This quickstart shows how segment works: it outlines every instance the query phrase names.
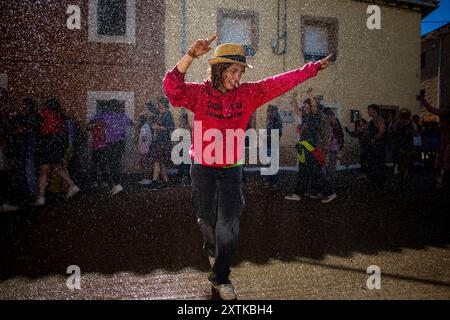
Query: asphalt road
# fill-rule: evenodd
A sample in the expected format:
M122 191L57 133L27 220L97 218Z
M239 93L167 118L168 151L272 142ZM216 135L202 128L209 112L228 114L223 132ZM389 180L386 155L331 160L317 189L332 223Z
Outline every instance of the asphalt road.
M293 177L284 176L282 189L263 188L260 176L250 175L245 185L246 206L241 218L239 245L232 268L231 278L235 285L239 299L450 299L450 190L436 192L433 187L432 175L426 172L418 173L409 183L401 185L390 179L384 192L375 194L368 192L363 181L355 179L355 172L339 173L336 185L339 197L333 203L325 204L309 199L296 202L284 200L284 196ZM67 202L55 195L45 208L33 208L13 213L2 213L0 217L0 299L217 299L207 280L209 269L208 261L201 248L201 239L190 200L190 188L176 186L162 190L148 190L130 181L123 193L113 197L104 190L86 190ZM66 283L69 276L66 269L72 265L79 266L81 273L80 289L69 290ZM367 268L374 265L380 269L379 289L368 289L367 282L372 273L367 273Z

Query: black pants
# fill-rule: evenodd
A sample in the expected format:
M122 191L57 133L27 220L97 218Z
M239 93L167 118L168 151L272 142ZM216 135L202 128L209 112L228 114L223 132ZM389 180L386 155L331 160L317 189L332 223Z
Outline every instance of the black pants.
M242 166L227 169L221 168L213 168L195 164L191 166L192 196L193 206L196 211L197 219L203 238L204 244L204 248L210 257L215 257L215 264L212 269L212 273L209 280L217 284L222 284L229 283L229 279L231 260L235 252L239 233L239 221L242 209L244 205L244 199L242 191Z
M125 142L123 141L112 143L108 143L105 150L105 156L107 159L107 166L109 170L110 176L110 182L114 185L120 184L121 178L121 161L122 157L125 147Z
M385 166L386 160L386 149L384 144L380 143L369 145L368 150L368 177L370 182L369 186L373 189L382 189L386 178L386 170Z
M324 196L328 196L334 193L333 189L329 181L325 177L325 175L319 163L312 153L305 151L305 162L303 163L299 162L298 169L297 179L295 188L294 193L295 193L303 197L307 191L312 194L316 195L321 193Z
M97 182L95 183L100 183L108 181L106 170L107 169L108 159L106 155L106 148L99 148L101 149L93 150L92 155L92 168L91 166L92 181Z

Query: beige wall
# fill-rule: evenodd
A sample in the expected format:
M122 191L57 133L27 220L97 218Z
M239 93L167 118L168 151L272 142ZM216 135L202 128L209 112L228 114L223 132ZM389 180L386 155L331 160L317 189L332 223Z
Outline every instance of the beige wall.
M295 89L303 98L308 87L314 87L314 93L325 97L325 103L337 103L341 106L340 117L344 125L350 125L350 109L363 109L363 115L367 117L366 106L371 103L411 108L414 113L418 113L418 104L414 96L420 92L420 13L388 7L381 7L381 30L368 30L366 24L367 17L367 4L346 0L329 0L325 1L309 0L300 1L288 0L288 53L280 57L272 53L271 42L276 37L277 19L277 1L218 1L186 0L186 47L199 38L203 38L216 32L216 16L218 8L223 8L256 11L259 15L259 41L257 55L249 61L256 67L246 73L245 80L256 80L302 66L305 62L301 54L300 19L302 15L329 17L337 18L339 25L338 57L335 63L320 75ZM180 1L168 0L166 4L166 31L165 41L167 69L173 67L180 57ZM292 146L294 142L294 126L285 125L281 154L285 154L281 165L294 165L295 155ZM192 81L202 81L205 77L208 55L195 61L188 73L187 80ZM265 127L265 106L257 112L257 128ZM275 101L283 109L287 109L288 95ZM348 148L353 148L354 142L347 138Z

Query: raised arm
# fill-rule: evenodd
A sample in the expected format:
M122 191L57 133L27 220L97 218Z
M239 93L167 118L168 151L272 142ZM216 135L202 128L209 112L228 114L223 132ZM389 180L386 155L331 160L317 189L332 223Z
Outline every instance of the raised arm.
M436 108L430 105L426 99L419 97L421 96L416 96L419 101L423 104L427 111L434 114L439 116L439 109Z
M172 70L167 73L163 81L164 93L174 107L185 107L193 111L195 107L195 101L197 84L193 83L185 83L185 74L195 58L197 58L205 54L211 50L210 44L217 38L217 34L208 38L195 41L186 54L181 59Z
M290 90L301 83L312 77L316 76L319 71L328 67L333 54L332 54L327 57L317 62L313 63L312 62L308 63L301 68L289 71L285 73L276 76L270 77L260 81L251 83L247 83L251 92L248 93L254 95L256 102L255 108L257 108L274 99Z
M290 103L292 109L295 114L299 117L303 116L302 115L302 113L299 107L299 102L298 104L297 97L298 93L296 92L295 91L292 95Z

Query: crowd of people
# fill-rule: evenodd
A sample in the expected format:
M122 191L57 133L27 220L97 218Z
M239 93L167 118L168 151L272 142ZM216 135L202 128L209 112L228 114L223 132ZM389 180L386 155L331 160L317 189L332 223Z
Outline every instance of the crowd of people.
M0 177L1 181L0 202L2 212L17 211L20 207L45 205L47 190L60 193L64 192L67 200L82 190L80 186L91 188L110 188L110 194L115 195L123 191L121 165L127 138L126 130L134 125L132 119L126 116L122 106L118 100L110 100L107 109L98 111L86 124L81 124L65 114L59 100L54 98L41 103L32 98L24 98L20 105L13 104L8 90L2 88L0 92L1 119L0 130ZM162 97L156 102L147 104L148 108L147 114L139 116L139 133L136 143L144 178L138 183L155 188L160 188L168 185L167 167L170 162L172 144L170 135L174 128L174 123L167 98ZM91 161L89 166L82 165L89 153ZM180 121L186 126L187 118Z
M436 188L442 188L444 175L450 164L449 138L447 114L432 107L425 100L421 99L421 104L430 112L440 116L440 122L428 122L417 115L413 115L409 109L404 108L387 112L381 109L378 105L372 104L367 107L368 120L361 117L355 119L353 131L345 126L345 131L349 137L358 139L360 152L359 156L360 172L359 179L365 179L371 191L382 191L388 173L396 177L399 184L403 185L410 177L415 167L421 167L436 168ZM297 118L297 132L298 170L296 183L285 197L288 200L300 201L302 197L319 199L324 203L330 202L337 197L333 187L337 165L337 160L343 160L344 131L338 119L332 109L326 108L320 104L319 99L311 94L311 87L308 91L308 98L299 106L296 92L292 95L291 104L292 108Z
M34 98L24 98L20 107L14 107L6 89L1 90L2 117L0 143L1 211L12 211L23 205L41 206L46 204L46 194L50 176L57 176L64 187L55 189L65 189L66 198L71 198L81 190L78 184L83 173L79 173L80 149L87 144L86 132L90 133L91 166L84 174L89 176L90 188L111 188L110 193L114 195L122 191L121 176L121 161L125 148L126 130L134 124L120 108L118 101L112 100L107 111L96 113L85 126L81 126L62 111L60 102L56 99L49 99L40 107ZM447 115L434 108L422 99L421 103L426 109L442 118L440 122L426 122L406 108L384 114L376 104L369 105L367 109L370 121L360 117L355 120L353 129L344 128L349 137L358 139L359 149L360 179L366 179L372 190L381 190L389 172L401 183L408 179L415 166L437 167L436 188L442 188L443 178L449 166L448 127L446 120ZM296 118L296 147L298 154L298 170L296 182L284 198L297 201L304 197L319 199L324 203L334 200L337 196L333 187L338 160L343 158L344 131L334 111L323 106L310 88L306 99L300 104L296 93L292 95L291 106ZM172 144L170 136L175 127L167 98L161 97L158 101L147 104L149 113L139 116L139 132L136 145L143 177L138 183L144 186L156 189L168 187L167 168L170 164ZM274 129L278 130L280 138L283 132L283 124L277 106L271 104L267 109L268 147ZM190 186L190 166L182 163L178 169L182 186ZM265 186L281 187L279 174L266 177ZM181 113L180 128L191 130L187 113Z

